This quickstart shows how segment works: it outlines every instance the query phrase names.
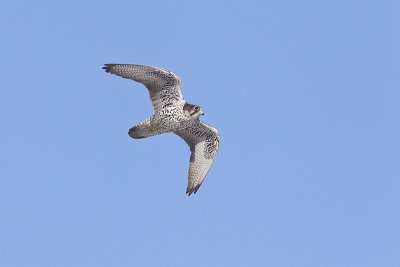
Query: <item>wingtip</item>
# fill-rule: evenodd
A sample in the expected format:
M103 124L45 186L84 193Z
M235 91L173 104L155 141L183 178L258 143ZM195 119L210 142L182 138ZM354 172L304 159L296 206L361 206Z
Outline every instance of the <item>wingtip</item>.
M187 195L189 196L194 192L190 189L192 188L187 187L186 192Z
M192 189L187 188L186 193L188 196L192 195L193 191Z
M111 72L110 67L112 64L103 64L105 65L101 68L103 69L107 72L110 73Z
M197 185L193 187L194 186L190 187L187 187L186 194L189 196L193 194L196 194L199 189L201 185L201 183Z

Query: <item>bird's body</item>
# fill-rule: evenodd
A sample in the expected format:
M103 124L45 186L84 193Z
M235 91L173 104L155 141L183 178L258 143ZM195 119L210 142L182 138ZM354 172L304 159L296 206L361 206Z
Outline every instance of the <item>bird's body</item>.
M184 128L190 122L190 118L188 118L184 115L182 110L184 103L179 103L179 104L167 107L160 110L144 121L130 129L129 133L131 137L136 138L147 137L152 135L170 132L175 131L173 130ZM141 130L145 130L146 125L153 130L150 132L155 134L150 134L150 133L146 136L134 135L135 131Z
M132 64L106 64L104 68L107 72L112 73L142 83L147 87L155 113L147 119L130 129L128 133L131 137L136 139L143 138L163 133L172 132L181 137L189 145L191 152L188 182L186 193L190 195L198 190L214 161L219 148L219 135L216 129L203 123L199 120L199 116L204 114L202 108L196 105L187 103L182 97L179 77L173 73L161 68Z

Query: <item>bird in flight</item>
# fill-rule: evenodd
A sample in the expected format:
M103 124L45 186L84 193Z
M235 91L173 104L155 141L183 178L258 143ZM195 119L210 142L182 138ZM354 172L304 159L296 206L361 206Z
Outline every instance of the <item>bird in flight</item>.
M188 181L186 193L190 195L197 192L211 167L216 157L219 147L220 139L218 130L204 123L199 120L200 115L204 115L203 109L197 105L187 103L182 96L180 78L175 74L162 68L156 67L132 64L106 64L103 68L107 72L144 84L148 90L154 111L153 115L135 126L129 129L128 135L135 139L144 138L164 133L172 132L179 136L189 145L191 153L189 167Z

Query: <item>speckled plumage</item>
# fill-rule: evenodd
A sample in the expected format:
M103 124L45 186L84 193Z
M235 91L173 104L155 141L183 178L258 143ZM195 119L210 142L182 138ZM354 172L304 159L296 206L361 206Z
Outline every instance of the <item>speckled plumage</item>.
M204 114L202 108L196 105L190 104L185 101L181 93L181 83L179 77L173 73L161 68L134 64L106 64L103 68L107 72L127 78L143 84L147 87L154 110L154 114L150 117L129 130L129 135L135 139L147 137L168 132L173 132L182 138L189 145L191 152L189 168L188 183L186 193L189 195L196 193L204 180L216 157L219 147L220 138L217 129L205 124L199 120L199 116Z

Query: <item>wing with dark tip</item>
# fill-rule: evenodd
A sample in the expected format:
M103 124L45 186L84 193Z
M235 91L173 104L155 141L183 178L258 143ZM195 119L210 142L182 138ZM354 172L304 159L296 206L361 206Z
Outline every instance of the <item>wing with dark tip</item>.
M144 84L148 90L155 113L165 107L175 104L175 103L183 100L181 92L180 81L179 77L175 74L161 68L134 64L106 64L103 68L107 72Z
M214 128L203 123L197 119L188 127L182 130L176 131L174 133L181 137L189 145L191 152L187 188L186 192L189 196L193 193L197 192L210 169L216 157L219 147L220 138L217 129Z

